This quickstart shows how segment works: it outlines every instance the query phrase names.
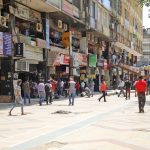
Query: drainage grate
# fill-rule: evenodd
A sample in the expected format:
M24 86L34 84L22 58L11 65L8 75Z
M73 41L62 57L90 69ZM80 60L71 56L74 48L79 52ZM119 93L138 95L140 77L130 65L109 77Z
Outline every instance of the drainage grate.
M70 111L59 110L57 111L50 114L69 114L73 112Z

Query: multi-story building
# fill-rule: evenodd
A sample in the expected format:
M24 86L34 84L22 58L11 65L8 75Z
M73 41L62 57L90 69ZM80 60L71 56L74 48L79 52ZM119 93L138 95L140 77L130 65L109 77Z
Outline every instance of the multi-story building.
M145 61L142 61L142 65L144 66L144 72L145 74L143 75L150 75L150 28L146 29L143 29L143 59L141 59Z
M137 5L135 1L125 0L117 0L112 3L113 9L113 15L112 24L116 26L116 34L117 32L116 39L112 43L111 48L112 46L112 54L116 55L115 59L119 60L115 62L117 67L117 69L112 69L114 75L115 81L119 73L121 78L125 78L126 77L131 79L129 80L134 80L139 73L139 68L136 67L136 66L138 59L142 54L142 41L143 37L142 28L142 9L141 7Z
M3 0L1 11L0 37L2 42L0 52L0 101L11 101L13 98L13 85L15 78L20 78L24 81L28 79L33 82L37 82L41 79L47 80L50 78L55 78L58 80L68 80L69 76L74 76L75 80L83 80L87 82L94 79L96 84L95 86L95 90L99 90L99 83L101 79L105 79L109 85L116 77L117 73L124 77L128 75L131 79L135 78L133 74L138 74L139 68L135 67L138 57L142 51L142 10L140 7L136 8L133 2L128 0L78 0L32 0ZM118 59L112 67L108 67L111 62L111 58L114 53ZM118 60L122 61L120 64Z

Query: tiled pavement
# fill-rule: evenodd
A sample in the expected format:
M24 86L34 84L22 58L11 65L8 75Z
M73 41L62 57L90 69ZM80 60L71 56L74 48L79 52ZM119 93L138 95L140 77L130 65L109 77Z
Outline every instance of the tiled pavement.
M137 98L135 98L133 94L131 100L126 100L122 97L119 98L115 95L107 97L107 102L105 103L102 101L98 103L98 94L92 98L77 98L75 102L75 106L68 106L68 100L60 101L56 101L51 105L43 105L41 108L36 102L31 106L25 106L25 111L27 115L21 116L20 113L20 108L16 108L13 112L14 116L8 116L9 105L3 104L4 109L0 109L0 149L4 149L21 150L25 149L48 150L115 150L146 150L150 149L150 105L150 96L147 96L147 101L144 114L138 113ZM72 113L66 114L54 114L58 110L69 111Z

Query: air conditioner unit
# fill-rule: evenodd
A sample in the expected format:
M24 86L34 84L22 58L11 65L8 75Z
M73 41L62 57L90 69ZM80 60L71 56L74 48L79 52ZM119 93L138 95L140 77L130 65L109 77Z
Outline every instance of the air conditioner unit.
M41 23L37 23L36 26L36 31L38 32L42 32L43 28Z
M67 31L68 29L68 25L66 24L64 24L64 31Z
M0 16L0 25L6 27L7 27L6 24L6 17L2 16Z
M58 28L62 29L62 21L60 20L58 20Z
M29 63L25 61L16 61L15 64L15 71L24 71L29 72Z

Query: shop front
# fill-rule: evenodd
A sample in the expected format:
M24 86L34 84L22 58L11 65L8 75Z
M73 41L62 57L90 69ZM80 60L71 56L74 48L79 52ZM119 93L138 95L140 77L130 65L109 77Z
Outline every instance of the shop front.
M10 102L12 98L12 75L13 77L12 70L12 56L11 58L12 54L12 35L8 33L6 33L0 32L0 102Z
M18 59L16 58L17 56L15 55L16 60L15 61L15 72L18 73L18 78L22 79L23 82L28 79L29 80L33 82L39 82L39 81L42 77L44 80L45 74L45 70L43 58L43 49L38 47L28 46L30 45L25 45L24 49L23 47L22 59L20 55ZM17 49L16 50L17 52Z

